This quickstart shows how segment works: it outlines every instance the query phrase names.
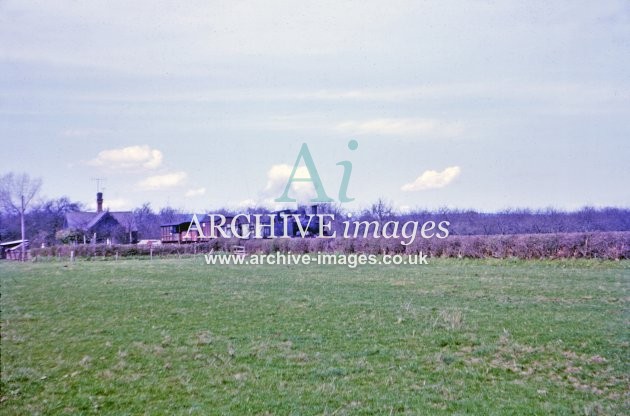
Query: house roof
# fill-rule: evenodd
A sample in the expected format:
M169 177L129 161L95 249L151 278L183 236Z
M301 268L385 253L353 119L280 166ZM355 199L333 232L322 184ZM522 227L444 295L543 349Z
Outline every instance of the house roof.
M161 224L160 227L181 226L180 225L189 223L192 221L184 221L182 222L178 222L165 224Z
M1 243L0 242L0 246L5 247L9 247L21 245L24 242L28 244L29 240L15 240L13 241L9 241Z
M210 223L210 215L206 214L178 214L177 218L172 222L164 223L159 226L163 227L180 225L190 223L192 222L193 215L196 215L199 223ZM225 215L226 221L228 225L235 216L233 215ZM239 217L238 223L248 223L247 217Z
M209 223L210 221L210 214L206 214L202 216L198 216L199 221L202 222ZM224 215L224 216L226 220L226 224L229 224L235 217L235 215ZM247 217L242 216L238 218L238 223L247 223L249 222Z
M190 222L193 216L193 214L174 214L171 219L170 222L164 223L163 222L160 226L162 227L175 225L179 225L188 222ZM199 220L201 217L201 215L198 215Z
M92 228L96 225L108 214L107 211L101 211L100 213L96 213L88 223L85 228L86 229L88 230Z
M101 221L108 216L113 218L115 220L122 226L133 231L137 231L137 226L132 212L119 212L104 211L100 212L70 212L66 214L66 224L68 228L74 228L86 231L94 227Z
M137 230L137 226L132 212L109 212L110 215L115 219L122 225L133 230Z
M200 223L207 222L207 215L203 214L176 214L172 222L164 223L159 226L163 227L186 224L187 223L191 223L194 215L196 215Z
M68 212L66 215L66 224L68 228L87 229L87 226L92 219L96 214L95 212Z

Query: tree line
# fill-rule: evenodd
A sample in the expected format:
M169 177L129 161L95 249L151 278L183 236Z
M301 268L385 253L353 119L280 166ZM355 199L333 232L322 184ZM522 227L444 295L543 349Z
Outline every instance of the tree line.
M364 221L418 221L422 222L434 220L449 221L451 235L498 235L614 231L630 231L630 209L610 207L604 208L585 207L574 211L564 211L551 208L541 210L513 209L491 213L447 208L437 210L415 209L404 212L397 211L390 202L380 198L368 207L352 214L353 219ZM64 242L65 217L67 213L85 210L83 205L64 196L51 199L38 197L41 183L40 179L31 179L28 175L11 173L0 176L0 241L19 240L24 235L35 246L52 245ZM171 207L166 207L156 210L148 202L132 210L136 228L140 239L160 239L160 225L190 220L190 214ZM348 213L340 204L327 204L319 207L319 213L334 213L336 218L347 218ZM229 209L213 210L212 212L227 215L268 212L265 207L252 207L238 212Z

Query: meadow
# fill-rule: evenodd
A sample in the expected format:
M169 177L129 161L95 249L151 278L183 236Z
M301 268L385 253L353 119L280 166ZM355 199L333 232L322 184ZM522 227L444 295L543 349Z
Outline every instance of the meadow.
M429 266L363 266L352 270L342 266L207 266L201 255L188 258L60 261L0 262L2 326L0 412L5 415L42 414L181 414L378 415L431 414L529 415L568 414L630 414L629 317L630 261L572 260L533 260L429 259Z

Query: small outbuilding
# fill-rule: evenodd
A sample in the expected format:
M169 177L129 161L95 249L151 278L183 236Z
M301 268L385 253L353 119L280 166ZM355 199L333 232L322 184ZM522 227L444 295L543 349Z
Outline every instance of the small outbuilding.
M11 241L0 243L0 259L17 260L22 260L22 249L24 246L26 253L26 260L29 256L29 240L15 240Z

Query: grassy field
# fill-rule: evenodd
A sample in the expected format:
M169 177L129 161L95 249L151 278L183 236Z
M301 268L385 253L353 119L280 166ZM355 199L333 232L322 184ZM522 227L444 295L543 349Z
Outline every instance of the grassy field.
M369 266L351 270L342 266L317 267L273 266L206 266L202 258L177 260L82 261L74 263L0 263L2 322L2 385L0 409L2 414L387 414L630 414L628 289L630 282L630 262L553 261L430 260L428 267Z

